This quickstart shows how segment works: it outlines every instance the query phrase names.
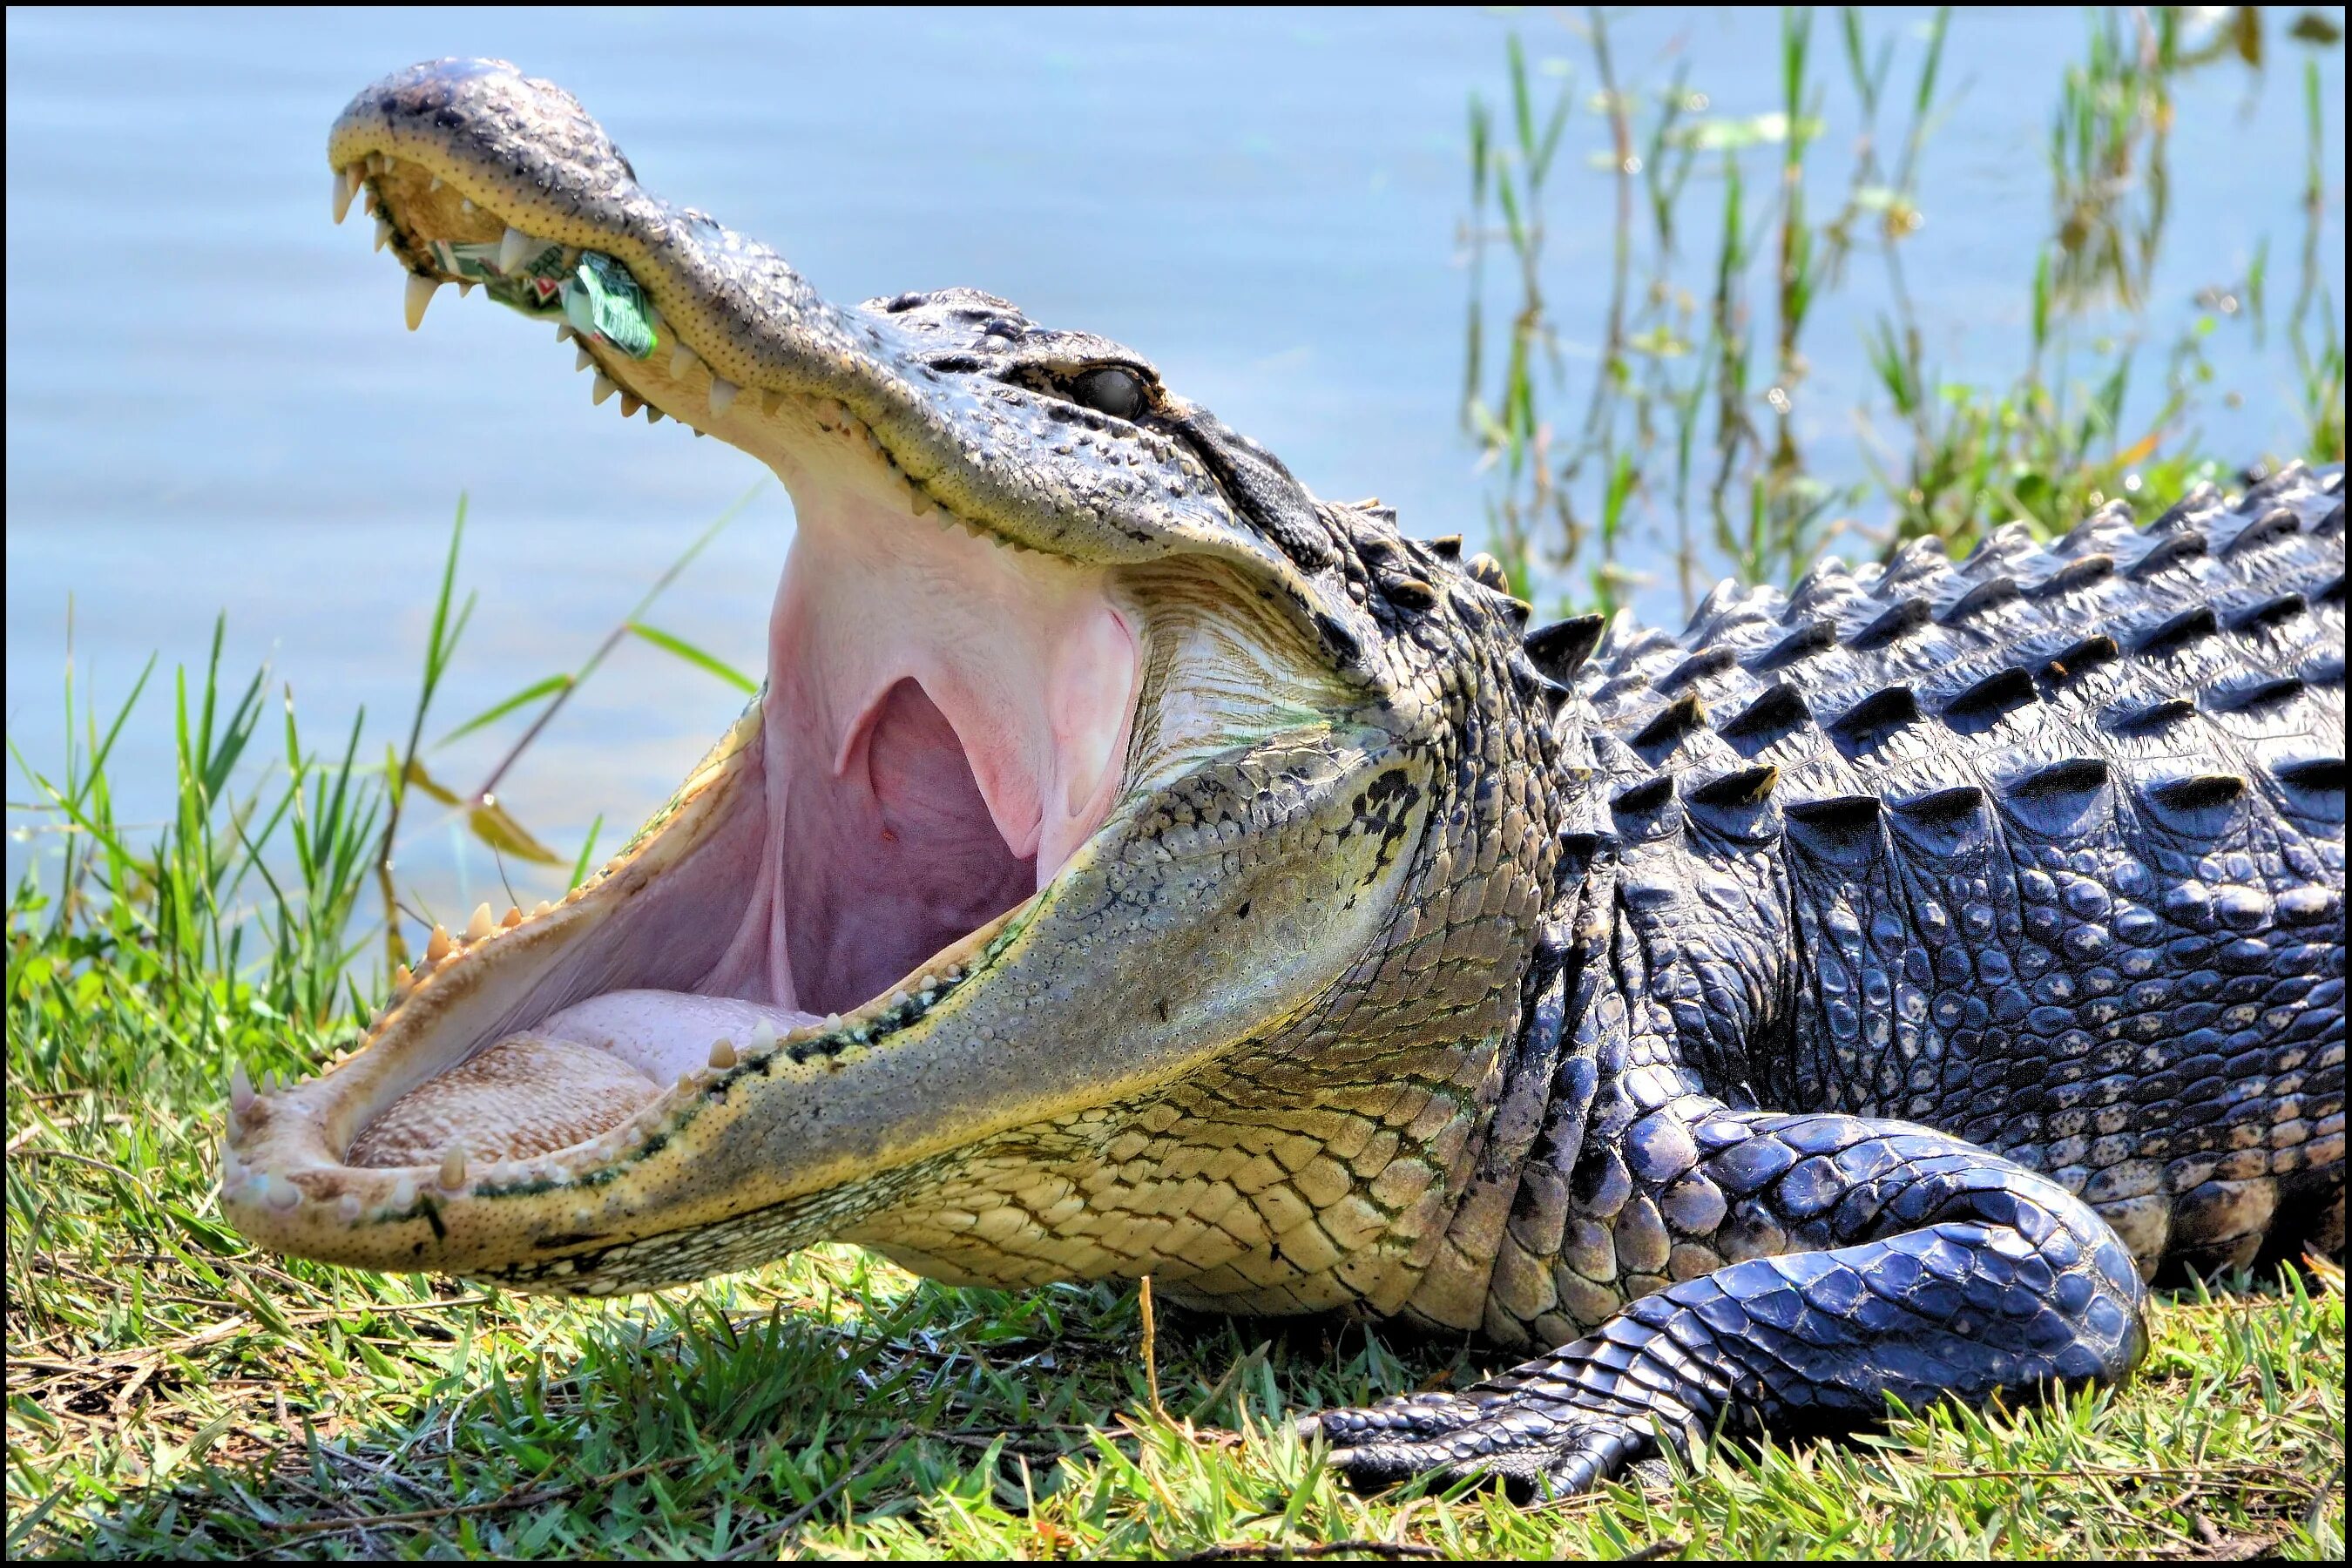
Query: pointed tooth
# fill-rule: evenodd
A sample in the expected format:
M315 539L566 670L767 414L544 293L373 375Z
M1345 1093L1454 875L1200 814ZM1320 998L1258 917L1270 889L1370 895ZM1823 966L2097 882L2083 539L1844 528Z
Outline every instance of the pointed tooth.
M937 502L922 487L909 483L909 499L913 515L919 517L926 515L937 508Z
M301 1190L286 1176L271 1173L264 1177L267 1186L265 1202L273 1209L282 1212L289 1212L299 1206L303 1197Z
M338 1217L344 1225L355 1225L362 1216L362 1201L356 1194L345 1193L338 1200Z
M426 310L440 287L439 279L411 273L406 281L404 300L404 311L407 327L412 331L418 330L425 315Z
M457 281L461 300L469 297L477 284L472 279L461 279Z
M453 1144L446 1151L441 1162L438 1175L439 1184L445 1190L457 1191L462 1187L466 1180L467 1158L463 1147Z
M551 901L542 900L535 907L531 912L531 918L537 918L550 913L554 907Z
M749 1048L756 1052L764 1051L771 1048L777 1043L778 1036L773 1022L763 1016L755 1026L749 1038Z
M723 1037L712 1041L708 1063L712 1069L724 1070L735 1066L738 1058L736 1050L730 1040Z
M394 986L396 993L405 992L414 984L414 973L408 964L402 963L396 966L393 978Z
M838 1031L842 1026L842 1016L837 1013L830 1013L824 1016L824 1023L827 1031Z
M734 383L714 376L709 390L709 402L714 416L723 416L729 412L740 390Z
M477 210L475 203L469 198L461 198L460 206L461 212L467 215L473 215Z
M360 177L355 169L347 168L334 172L333 184L332 215L334 223L341 225L346 220L352 204L360 187Z
M230 1084L230 1102L233 1114L241 1117L256 1103L257 1096L247 1068L243 1061L234 1064Z
M511 929L520 925L525 918L522 911L519 906L511 906L500 922L502 929Z
M454 950L455 944L446 928L436 923L433 929L426 946L425 956L428 962L437 964Z
M436 193L442 189L444 184L443 180L436 174L429 177L428 185L428 194Z
M675 343L670 355L670 371L673 377L681 377L699 363L698 358L691 349L681 341Z
M567 321L559 321L555 329L555 338L558 344L572 341L579 336L577 331Z
M622 416L625 418L635 416L644 405L643 401L632 394L625 392L622 395L620 406Z
M600 371L595 377L592 392L592 401L600 405L613 396L617 390L616 384Z
M512 275L541 247L533 238L517 228L509 226L502 237L497 264L502 273Z
M662 411L649 403L646 406L646 418L649 426L659 423L665 416Z
M375 223L373 248L380 252L384 249L391 240L394 232L391 223L383 216L378 216Z
M369 154L365 161L368 173L374 175L381 175L387 172L391 166L391 162L385 154L379 153Z
M469 921L465 932L465 940L469 943L478 942L488 937L496 928L496 919L489 905L486 901L478 905Z
M575 347L575 372L588 370L594 366L595 361L586 346L583 344Z

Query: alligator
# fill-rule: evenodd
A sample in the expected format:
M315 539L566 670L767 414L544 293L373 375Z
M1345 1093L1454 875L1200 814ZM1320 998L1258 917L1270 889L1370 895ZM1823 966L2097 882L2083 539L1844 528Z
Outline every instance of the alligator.
M434 932L354 1049L303 1082L231 1080L220 1200L247 1237L286 1255L597 1297L699 1279L828 1239L866 1245L922 1276L1002 1287L1149 1276L1161 1298L1231 1314L1354 1313L1535 1356L1491 1382L1306 1418L1354 1480L1481 1472L1544 1492L1572 1491L1721 1431L1851 1428L1939 1397L1976 1403L2123 1379L2142 1357L2157 1275L2343 1249L2344 516L2341 468L2200 485L2144 526L2112 501L2046 545L2022 522L1994 528L1963 561L1925 538L1855 567L1824 559L1790 589L1719 585L1678 636L1592 615L1538 626L1491 557L1401 534L1391 509L1324 501L1129 350L963 287L830 305L772 250L643 191L621 152L570 95L503 62L450 59L404 69L358 95L329 140L337 221L361 198L406 273L408 324L451 282L553 324L603 401L750 451L789 487L798 526L772 605L765 686L672 799L602 872L553 904Z

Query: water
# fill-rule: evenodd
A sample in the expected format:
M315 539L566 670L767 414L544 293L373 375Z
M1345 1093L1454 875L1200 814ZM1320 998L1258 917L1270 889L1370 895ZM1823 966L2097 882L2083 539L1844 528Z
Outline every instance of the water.
M1136 346L1181 390L1272 447L1320 494L1383 497L1422 534L1476 529L1482 481L1459 431L1465 93L1500 94L1504 31L1525 29L1534 56L1586 57L1548 16L1384 11L1240 14L513 12L466 10L352 14L9 12L7 26L7 731L37 767L56 764L68 618L78 680L118 700L148 656L199 663L222 610L232 673L268 658L321 743L364 704L372 748L402 734L456 498L471 497L462 581L481 597L428 737L537 677L577 664L700 527L762 477L739 452L596 408L546 330L446 292L416 335L400 330L401 272L368 248L366 222L330 225L324 129L358 87L410 60L453 53L502 55L571 88L623 144L648 186L774 244L834 299L967 282ZM1959 107L1933 136L1922 172L1930 225L1906 253L1937 360L1957 374L2005 382L2021 363L2027 276L2048 226L2043 148L2063 63L2082 51L2079 15L2040 11L1958 18L1943 68ZM2274 295L2300 234L2302 50L2280 44L2266 75L2211 68L2180 81L2170 228L2152 295L2168 322L2200 287L2241 279L2259 236L2273 235ZM592 681L501 787L523 820L569 855L601 813L610 844L663 797L741 700L722 684L633 642ZM772 482L647 617L755 674L790 507ZM1776 17L1748 8L1636 16L1617 24L1621 75L1658 85L1679 57L1721 115L1777 108ZM1571 128L1555 209L1551 288L1595 321L1607 271L1609 178L1586 161L1606 134L1589 114ZM2203 445L2249 454L2294 440L2283 358L2225 329L2211 354L2244 404L2206 415ZM404 874L436 910L495 897L500 868L428 817L403 847ZM1810 430L1834 447L1868 382L1857 331L1868 310L1815 327ZM160 689L115 755L126 816L162 812L170 757ZM2341 49L2325 52L2331 284L2342 299ZM1827 16L1816 35L1835 179L1853 120ZM433 771L461 789L480 781L512 729L430 752ZM1923 28L1899 26L1895 82L1908 84ZM549 877L509 862L503 871L527 900ZM40 837L10 842L13 877Z

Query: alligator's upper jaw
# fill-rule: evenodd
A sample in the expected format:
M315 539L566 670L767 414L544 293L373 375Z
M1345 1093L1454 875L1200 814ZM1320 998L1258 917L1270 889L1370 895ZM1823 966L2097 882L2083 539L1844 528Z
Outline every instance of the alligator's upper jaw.
M895 307L845 309L826 302L775 252L690 209L672 207L642 189L620 152L568 92L499 61L441 60L400 71L362 92L339 118L329 139L338 221L362 198L373 209L379 247L391 247L409 273L407 310L413 327L440 287L485 285L496 298L562 327L567 309L582 337L582 367L596 366L599 401L618 392L624 411L678 418L774 461L780 453L768 419L813 416L877 442L917 508L937 500L1010 542L1094 562L1153 560L1182 548L1272 563L1200 461L1160 431L1088 412L1066 433L1094 446L1067 463L1003 460L1070 408L973 367L1018 360L1041 374L1069 368L1115 346L1084 335L1035 330L1003 302L971 294L971 310L905 319ZM618 264L656 317L653 337L586 331L592 311L557 296L586 252Z

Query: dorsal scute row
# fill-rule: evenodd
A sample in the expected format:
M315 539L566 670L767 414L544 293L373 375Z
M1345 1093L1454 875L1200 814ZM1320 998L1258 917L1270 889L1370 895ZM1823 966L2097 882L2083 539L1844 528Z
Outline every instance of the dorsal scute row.
M1553 624L1528 635L1528 655L1555 687L1556 726L1584 728L1609 821L1577 831L1629 840L1686 835L1697 847L1727 847L1782 833L1835 858L1895 834L1932 851L1956 853L2000 831L2066 838L2105 812L2125 811L2190 837L2226 831L2260 800L2291 815L2340 822L2343 810L2343 530L2340 469L2320 477L2294 464L2232 500L2202 485L2143 529L2114 502L2046 546L2022 523L1998 528L1957 563L1933 540L1908 542L1879 566L1822 561L1788 594L1723 584L1704 598L1682 637L1640 626L1627 614Z

